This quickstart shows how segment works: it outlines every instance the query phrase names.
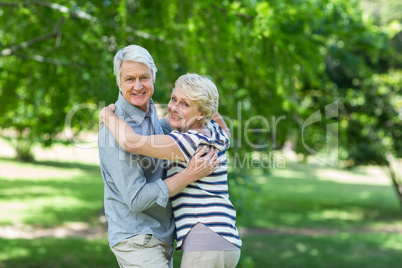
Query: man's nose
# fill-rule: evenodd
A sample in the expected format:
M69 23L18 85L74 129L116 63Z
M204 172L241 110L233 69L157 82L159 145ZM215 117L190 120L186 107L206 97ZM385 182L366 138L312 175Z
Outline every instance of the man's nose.
M142 88L142 84L140 80L141 79L136 79L134 83L134 89L141 89Z

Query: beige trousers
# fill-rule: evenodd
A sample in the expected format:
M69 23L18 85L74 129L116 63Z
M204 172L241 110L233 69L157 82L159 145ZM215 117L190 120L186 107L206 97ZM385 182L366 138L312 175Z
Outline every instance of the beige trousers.
M173 263L172 259L173 251L173 245L169 245L164 243L154 236L149 234L145 235L137 235L124 240L119 243L111 249L115 255L120 267L122 268L131 267L156 268L165 268L172 267Z
M181 268L235 268L240 258L241 253L239 248L239 250L214 251L201 251L187 252L183 252L181 263Z

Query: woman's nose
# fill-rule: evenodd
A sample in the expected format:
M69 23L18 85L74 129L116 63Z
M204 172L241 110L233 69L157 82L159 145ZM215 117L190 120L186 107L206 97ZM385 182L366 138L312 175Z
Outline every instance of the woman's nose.
M171 106L171 110L175 111L179 110L177 108L177 106L174 102Z

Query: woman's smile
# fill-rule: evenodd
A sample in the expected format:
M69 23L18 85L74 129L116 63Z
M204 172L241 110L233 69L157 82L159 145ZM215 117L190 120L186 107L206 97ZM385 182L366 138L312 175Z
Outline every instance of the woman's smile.
M170 116L171 114L171 119L176 120L180 120L183 118L178 115L175 115L171 113Z
M168 106L170 121L171 126L182 132L188 131L190 129L194 128L198 126L198 122L197 118L202 114L199 111L197 102L190 99L183 94L180 89L175 88L173 92L170 100Z

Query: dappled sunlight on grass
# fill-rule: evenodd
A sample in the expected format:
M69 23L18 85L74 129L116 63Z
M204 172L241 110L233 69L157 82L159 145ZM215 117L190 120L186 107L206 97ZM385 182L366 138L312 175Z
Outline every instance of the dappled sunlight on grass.
M17 267L56 267L60 268L75 267L86 268L99 267L116 267L117 263L115 258L108 246L106 238L92 240L76 238L61 239L49 238L39 238L31 240L23 239L0 239L0 268Z
M23 163L1 160L0 164L7 165L11 162L14 169L27 172L27 176L22 178L15 176L5 177L0 178L0 224L29 224L47 226L54 226L67 221L80 221L84 219L88 221L94 221L99 216L99 212L103 204L103 183L99 171L99 167L79 164L51 162ZM37 172L37 175L29 175L29 172Z
M377 223L381 225L391 222L396 223L402 223L398 201L391 184L385 180L379 180L373 183L374 179L365 173L365 169L361 169L357 172L327 168L319 166L293 163L283 170L276 169L267 175L259 170L255 170L253 179L256 183L254 188L242 188L230 187L232 198L237 208L243 208L245 204L249 203L248 207L255 214L244 214L240 211L238 219L240 226L249 227L272 228L339 228L343 229L365 227L370 228ZM236 203L237 195L241 196L241 202ZM374 168L369 168L370 172L376 173ZM332 177L321 176L322 173ZM366 180L361 179L366 175ZM343 179L338 179L345 175Z
M397 199L390 183L376 184L366 182L357 178L366 174L364 170L357 172L342 171L319 167L314 165L292 164L285 170L275 170L269 175L260 170L253 171L249 178L240 172L230 174L230 196L237 210L238 226L241 232L243 243L242 256L238 267L396 267L401 263L400 247L402 223ZM103 182L97 165L48 161L24 164L8 160L0 159L0 165L13 165L14 170L37 173L35 175L0 177L0 223L3 227L3 231L13 231L13 235L6 237L15 239L0 239L0 268L11 267L38 267L116 267L115 259L109 248L105 234L84 239L70 237L70 235L89 234L88 230L104 230L104 225L98 220L103 203ZM356 179L354 183L346 182L339 178L344 173ZM179 267L181 252L175 252L175 267ZM50 234L64 239L44 238ZM254 236L266 230L271 232ZM248 233L246 229L254 231Z
M360 211L348 211L338 210L334 209L336 210L326 210L314 212L312 212L308 214L308 218L309 218L314 221L317 220L328 220L332 219L344 221L362 221L364 218L364 214Z
M60 180L69 180L73 176L82 176L86 172L77 168L59 167L55 167L30 163L17 163L19 162L0 160L0 176L1 178L13 181L16 179L19 180L30 180L35 179L35 181L46 180L50 178L57 178Z
M85 214L83 211L89 212L88 205L88 201L83 200L79 197L59 196L52 197L44 198L39 198L35 199L35 201L31 203L31 208L30 213L25 216L27 217L23 219L24 223L31 224L35 224L42 223L40 224L50 225L59 224L72 217L78 219Z
M349 169L333 168L316 164L305 164L294 162L288 162L285 169L272 169L272 175L278 178L309 179L325 180L343 183L358 184L381 185L391 185L391 182L379 167L371 167L363 166L348 170Z
M361 184L384 185L390 185L391 183L390 179L386 177L386 175L381 172L378 167L378 169L372 169L376 172L369 175L369 173L365 174L354 173L346 170L324 169L317 169L316 171L317 177L323 180L330 180L344 183L357 184Z
M390 249L402 251L402 236L400 235L394 235L396 236L389 237L383 241L382 246L382 247L386 249Z
M8 260L8 259L21 258L28 257L30 254L29 250L25 248L11 247L13 248L9 248L6 250L5 248L0 251L0 264L1 266L1 261Z
M30 224L39 224L47 226L56 225L61 223L72 217L74 219L79 221L81 217L92 216L96 216L97 213L102 205L102 200L101 196L96 199L91 198L90 194L87 195L88 199L84 198L69 191L63 194L64 191L57 192L54 188L44 187L38 187L35 192L32 188L24 196L24 191L19 193L23 198L8 199L8 202L0 202L0 212L1 210L0 224L15 224L19 223ZM9 206L10 202L14 206Z
M356 234L343 233L335 235L322 235L312 236L292 235L256 236L244 237L244 246L242 252L248 256L255 263L264 263L265 267L341 267L345 268L364 267L399 267L402 260L400 249L397 245L402 239L402 234Z
M272 175L279 178L279 177L284 178L297 178L301 179L312 178L316 178L312 176L309 176L306 172L288 169L276 169L272 171ZM259 180L259 182L263 183L264 181L267 178L264 178L264 180Z
M0 223L1 225L16 224L23 222L24 220L30 212L29 208L29 204L25 203L17 202L12 202L9 201L5 202L0 202L0 212L1 216L0 219Z

